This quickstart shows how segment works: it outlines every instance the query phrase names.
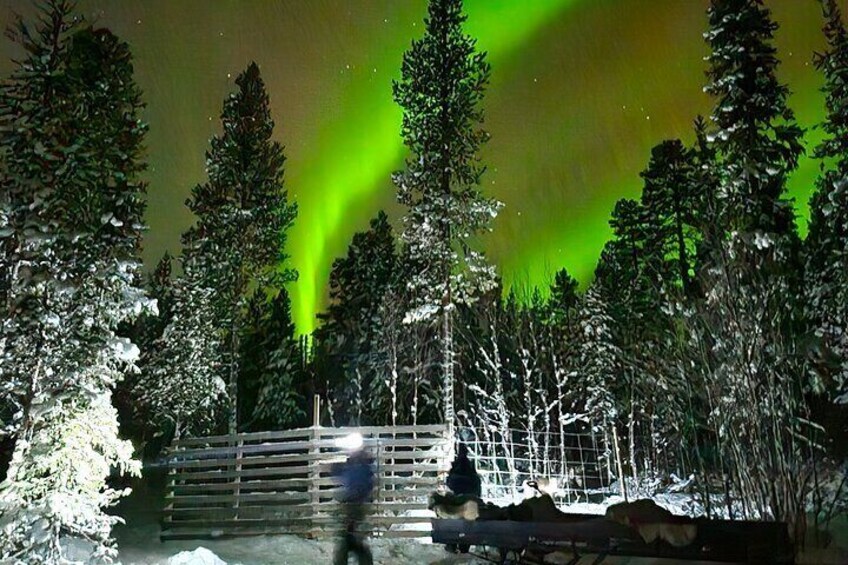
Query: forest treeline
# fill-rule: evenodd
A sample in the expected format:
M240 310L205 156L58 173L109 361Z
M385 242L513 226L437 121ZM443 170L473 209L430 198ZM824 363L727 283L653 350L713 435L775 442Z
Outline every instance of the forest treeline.
M285 158L270 116L269 100L258 64L249 64L222 105L221 128L206 152L207 180L193 189L187 203L197 222L183 235L180 256L165 255L150 275L140 266L144 206L142 93L134 81L130 48L110 32L85 24L66 0L49 0L35 22L18 21L9 32L25 53L0 90L0 353L0 411L6 479L0 486L0 559L28 557L32 563L62 563L65 538L84 539L104 561L116 556L109 532L115 519L102 511L124 493L106 481L111 469L137 474L140 451L151 456L176 435L266 430L310 425L313 393L325 399L322 424L409 424L442 422L495 435L525 434L532 451L541 449L537 434L563 435L576 426L621 437L622 472L639 481L661 481L689 469L709 515L786 520L800 535L808 507L844 512L844 478L834 493L828 478L844 471L848 382L848 32L835 0L821 1L826 50L810 56L823 77L826 112L823 143L806 149L820 162L806 239L799 237L793 203L786 197L786 182L805 150L804 135L787 103L789 88L778 80L779 55L772 42L777 26L762 0L713 0L707 14L706 90L714 102L710 117L693 116L692 140L661 140L646 158L641 197L617 202L611 214L612 237L601 253L593 280L583 292L565 269L556 273L550 288L505 293L496 271L474 244L490 227L502 205L481 191L484 95L492 69L462 25L465 20L461 0L430 0L424 33L406 52L392 95L404 113L400 132L409 154L392 179L404 214L396 225L380 211L331 268L328 305L311 339L296 336L287 287L298 276L288 265L285 236L298 215L284 182Z

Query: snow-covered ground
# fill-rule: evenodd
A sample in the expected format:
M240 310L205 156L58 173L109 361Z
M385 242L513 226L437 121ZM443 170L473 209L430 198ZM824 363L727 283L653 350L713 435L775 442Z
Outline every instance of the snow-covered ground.
M121 563L129 565L304 565L332 563L335 540L331 538L316 540L310 540L288 535L247 537L206 540L159 541L159 528L156 513L143 513L136 511L128 517L128 523L116 530ZM370 539L376 565L482 565L484 561L468 556L450 554L441 546L430 543L428 538L418 539ZM638 558L617 557L605 559L604 565L670 565L673 561ZM603 513L604 505L582 505L572 511L580 512ZM578 565L593 563L597 555L585 555Z
M128 523L116 528L115 534L118 542L120 560L123 565L272 565L304 565L332 563L335 540L331 538L316 540L310 540L288 535L245 537L207 540L159 541L159 521L160 492L156 490L146 491L144 483L137 485L137 490L120 510ZM441 546L430 543L429 538L416 539L370 539L376 565L478 565L485 562L468 556L450 554ZM605 559L604 565L669 565L672 561L625 557ZM573 508L574 512L602 514L606 504L588 504ZM597 556L587 555L578 563L582 565L593 563Z
M200 547L210 551L227 565L237 564L250 565L299 565L332 563L334 544L334 539L308 540L289 535L248 537L213 540L196 540L160 542L158 538L158 529L139 528L136 533L119 541L121 563L125 565L223 565L219 562L208 559L206 552L197 552L191 556L184 554L175 559L181 552L191 552ZM376 565L413 564L427 564L436 563L445 564L476 563L473 559L448 554L443 547L404 539L380 539L371 542Z
M119 512L128 522L115 529L121 563L126 565L304 565L332 563L335 540L331 538L312 540L286 535L160 542L159 537L159 513L164 493L155 486L156 482L140 481L135 485L136 491L119 507ZM429 542L429 538L417 539L376 539L370 541L376 565L406 564L411 565L476 565L484 562L471 557L448 554L443 547ZM848 517L840 516L832 526L829 547L825 550L808 549L798 562L802 564L848 564L848 540ZM689 497L675 492L653 496L659 504L678 514L686 513ZM609 557L602 562L606 565L669 565L675 561L655 559L620 557ZM565 511L577 513L603 514L607 506L621 501L620 497L610 497L602 503L571 505ZM585 555L577 565L592 564L597 556Z
M289 535L244 537L206 540L159 541L159 518L164 495L162 484L164 476L148 475L148 480L135 482L132 493L116 510L127 522L114 528L122 565L223 565L215 557L228 565L304 565L332 563L335 539L309 540ZM426 538L420 540L400 539L371 540L376 565L408 564L412 565L437 563L447 565L480 562L467 557L448 554L443 547L434 545ZM207 550L198 552L198 547Z
M163 543L158 540L158 526L130 527L119 537L120 559L124 565L301 565L332 563L334 539L309 540L287 535L205 540L170 541ZM469 556L460 556L447 553L443 547L427 543L426 540L381 539L371 541L376 565L462 565L478 565L485 562ZM841 549L818 550L810 548L799 560L798 564L835 565L848 563L848 552ZM619 557L609 557L602 562L606 565L669 565L676 562L671 560ZM586 565L595 561L596 555L585 555L577 564ZM706 562L688 562L688 565L706 565ZM843 544L848 540L839 540Z

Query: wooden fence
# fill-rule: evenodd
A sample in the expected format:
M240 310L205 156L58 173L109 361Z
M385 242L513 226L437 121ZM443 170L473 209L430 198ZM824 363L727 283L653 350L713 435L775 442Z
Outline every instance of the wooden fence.
M316 536L337 531L341 507L337 501L338 485L331 472L332 465L346 458L336 444L338 439L355 432L363 435L365 447L374 458L377 478L373 504L366 522L374 534L396 537L429 536L431 514L427 509L427 499L447 473L450 443L445 426L396 426L392 427L310 428L174 440L167 455L168 477L167 497L161 536L163 540L207 537L288 533Z

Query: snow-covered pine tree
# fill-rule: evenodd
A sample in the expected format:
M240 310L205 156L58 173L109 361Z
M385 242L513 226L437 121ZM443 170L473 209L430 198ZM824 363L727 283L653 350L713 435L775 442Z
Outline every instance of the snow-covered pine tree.
M554 382L554 402L556 406L556 430L558 435L560 459L559 472L563 475L567 474L566 459L566 427L574 420L574 409L572 380L576 378L579 365L577 361L580 330L578 312L580 301L577 291L579 283L564 268L557 272L550 290L546 320L546 353L549 359L549 369Z
M619 412L616 393L622 386L621 380L622 368L622 353L614 338L613 331L613 319L608 312L608 308L599 289L594 285L582 296L578 316L580 327L580 336L578 353L581 383L586 393L585 402L585 410L595 426L606 432L609 426L614 425Z
M372 423L387 421L390 391L385 387L385 361L378 343L378 335L384 330L381 318L381 308L385 295L395 281L397 266L397 257L394 234L386 214L381 211L371 220L369 229L354 235L346 256L335 260L331 271L329 287L330 303L326 313L320 317L325 321L317 335L326 353L334 359L334 375L339 387L334 397L343 399L350 408L351 422L359 424L364 413Z
M146 128L141 119L140 91L134 81L129 47L105 29L82 28L71 14L72 2L53 0L44 3L35 26L19 20L11 30L23 50L22 60L0 90L0 145L3 149L2 181L5 208L4 261L9 267L2 325L2 399L15 407L11 420L4 422L4 431L13 435L16 443L6 479L0 486L0 562L66 564L70 543L88 552L88 562L110 561L117 554L110 539L111 526L119 519L102 511L123 494L105 484L111 468L125 473L138 471L130 443L118 438L117 414L111 404L111 391L125 370L132 370L139 350L115 330L151 306L139 285L141 279L138 253L143 223L142 142Z
M9 192L3 189L0 193L0 320L8 319L9 315L8 308L10 304L8 294L11 287L16 239L10 236L14 234L12 222L12 204ZM5 378L6 372L4 368L6 361L6 343L5 332L0 331L0 375L5 376L0 382L0 432L0 438L9 441L9 434L14 430L8 426L14 419L14 415L17 410L13 400L16 390L21 390L18 383L14 380ZM8 455L6 449L0 448L0 477L5 476L5 470L8 464ZM0 145L0 163L5 162L7 149Z
M596 271L595 288L612 320L610 327L614 341L620 349L621 383L620 391L627 393L617 398L622 407L627 406L628 450L632 470L636 475L637 428L652 411L651 398L655 395L654 384L658 377L656 366L665 323L662 310L661 281L665 263L664 252L655 237L655 226L650 222L648 210L639 202L622 198L616 203L610 221L614 236L603 249Z
M408 284L411 302L405 319L410 323L440 323L443 390L442 398L445 422L452 427L454 419L454 340L452 323L456 305L473 301L476 296L495 288L495 272L481 253L472 249L471 237L487 230L500 207L498 202L484 197L479 188L483 170L477 151L489 136L480 126L483 116L480 106L490 72L485 53L477 52L475 41L461 30L465 18L461 0L431 0L423 38L416 40L404 55L400 80L393 84L394 99L403 109L402 137L411 154L404 169L393 175L399 202L407 208L403 223L402 237L410 263L415 266Z
M805 244L807 311L814 332L822 341L824 348L822 373L828 376L828 389L831 396L837 403L848 404L848 33L836 0L824 0L822 4L825 21L824 32L827 42L827 49L815 58L816 67L824 74L827 117L821 127L828 137L815 149L815 157L823 161L823 170L811 199L809 231Z
M804 423L808 417L803 392L803 369L796 340L801 331L798 302L800 274L793 206L785 196L786 177L796 167L801 150L801 131L787 105L788 89L775 76L779 62L772 41L777 26L760 0L714 0L709 10L709 31L704 35L711 48L706 91L715 98L712 138L717 170L716 229L707 245L710 252L702 286L707 292L693 334L702 349L709 352L709 361L701 366L722 468L734 494L739 496L746 516L770 517L788 522L796 534L802 534L806 483L805 476L812 432Z
M223 133L212 138L211 147L206 156L208 181L194 188L186 204L197 217L197 224L184 237L184 261L202 275L199 280L203 287L214 290L212 297L217 319L216 325L224 334L223 361L230 405L229 432L235 434L237 427L237 398L239 367L239 340L243 330L244 315L251 286L280 286L295 279L295 272L284 268L286 234L296 215L296 205L290 202L283 186L284 158L282 145L272 140L274 124L270 114L269 101L258 65L252 63L235 79L238 90L226 99L221 117Z
M142 371L133 383L132 396L137 420L147 420L159 429L176 437L186 434L197 435L214 431L221 421L220 414L226 398L226 387L221 375L222 352L224 345L220 329L215 326L216 314L213 303L214 290L203 285L198 274L190 270L172 282L169 289L170 303L167 323L144 354Z
M164 328L171 319L174 304L173 287L173 257L169 252L165 252L148 279L149 295L157 301L159 315L155 317L143 317L148 323L141 331L154 338L159 336ZM145 342L149 343L153 339L147 338Z
M704 270L709 266L710 245L721 240L722 228L718 220L719 214L719 183L718 178L720 170L716 163L716 150L708 121L700 114L694 121L695 142L689 149L689 157L691 161L690 177L689 182L691 183L690 196L695 202L698 212L691 217L696 223L694 227L698 233L698 243L694 260L694 284L698 285Z
M12 260L14 252L14 239L10 237L12 228L12 211L9 196L4 189L0 194L0 317L5 318L8 313L6 309L8 303L7 296L11 283L12 267ZM0 146L0 163L5 162L5 158L6 149ZM2 342L0 342L0 355L2 352Z
M164 430L160 429L161 419L143 412L144 405L136 396L139 380L146 377L151 354L156 350L155 342L161 338L164 330L170 323L173 317L174 296L172 274L172 257L167 251L160 260L154 270L147 278L147 289L149 298L156 301L158 311L145 313L138 317L127 333L140 350L140 354L137 364L138 371L129 374L116 386L113 403L118 411L122 432L125 437L132 438L143 450L147 449L148 442L154 437L161 437Z
M304 399L301 391L304 380L302 359L303 354L295 334L295 328L291 315L291 304L288 292L285 288L281 288L276 296L272 299L267 317L263 322L264 328L259 346L264 355L260 365L258 389L252 416L253 427L257 429L283 429L299 424L306 415L304 408Z
M704 35L711 49L707 74L709 82L704 90L715 99L715 107L710 117L715 127L710 137L723 170L719 191L723 228L742 234L761 234L760 242L770 233L780 236L795 237L794 208L784 193L787 176L796 166L803 149L801 142L802 132L786 102L790 91L786 85L779 82L776 73L779 62L772 41L777 26L761 0L713 0L708 12L710 30Z
M414 288L410 288L409 281L420 273L419 265L411 259L408 247L401 245L398 251L398 270L390 291L392 298L398 302L392 306L393 315L399 315L401 323L399 327L400 335L401 366L402 382L410 387L411 396L409 405L410 413L410 424L444 422L442 349L438 334L443 328L436 324L418 323L411 323L408 318L409 308L415 294Z
M638 432L631 428L630 443L642 452L644 463L652 472L667 473L680 469L680 456L690 447L697 448L697 444L687 431L686 422L692 421L687 365L688 359L683 359L687 341L679 329L681 312L698 293L697 276L700 267L699 254L703 246L710 187L704 160L710 154L706 139L704 119L698 118L695 123L696 142L693 148L686 148L680 140L667 140L653 148L647 168L641 173L644 183L641 200L646 231L643 262L650 274L648 285L643 290L651 298L641 303L649 308L638 315L643 322L636 333L640 354L636 360L641 374L638 385L643 411Z

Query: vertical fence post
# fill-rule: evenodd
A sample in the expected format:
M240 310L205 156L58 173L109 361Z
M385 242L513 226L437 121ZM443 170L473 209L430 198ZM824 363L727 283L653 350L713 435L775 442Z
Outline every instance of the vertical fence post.
M239 510L241 473L242 469L243 446L244 442L237 434L232 436L231 435L230 445L235 445L235 476L233 480L234 484L233 494L234 496L233 506L234 510L234 519L238 519Z
M179 449L179 433L178 428L172 441L171 446L166 459L166 464L168 467L168 480L166 490L166 501L170 496L171 500L165 505L164 525L170 526L174 516L169 512L174 509L174 503L173 498L176 494L177 480L176 476L177 470L175 462L177 460L176 453ZM180 481L182 484L186 481Z
M320 456L321 452L320 445L320 398L317 394L313 396L313 423L309 433L309 460L307 464L309 471L308 491L311 509L309 515L312 519L312 527L311 536L317 535L320 525L315 519L319 513L320 503Z
M583 489L586 500L586 502L590 502L588 492L588 484L586 472L586 467L587 463L584 455L583 440L584 433L577 429L575 435L577 442L577 449L579 457L581 484L581 488ZM596 445L594 435L594 433L590 425L590 436L592 446ZM577 496L578 500L580 496L578 492Z
M376 486L377 490L376 497L377 504L375 505L378 509L381 502L387 502L384 498L386 495L385 481L386 477L386 472L382 465L383 452L382 439L379 433L375 434L377 443L375 460L376 468L375 470L377 479L376 482ZM397 438L394 433L392 435L393 439ZM374 508L372 508L373 513Z
M628 497L626 483L626 478L623 471L617 431L615 425L612 425L612 432L616 463L618 471L621 492L626 502L628 502Z
M455 440L450 427L446 427L442 433L445 440L445 449L442 455L441 462L441 468L437 473L438 481L442 484L446 483L448 471L454 456L454 448Z

